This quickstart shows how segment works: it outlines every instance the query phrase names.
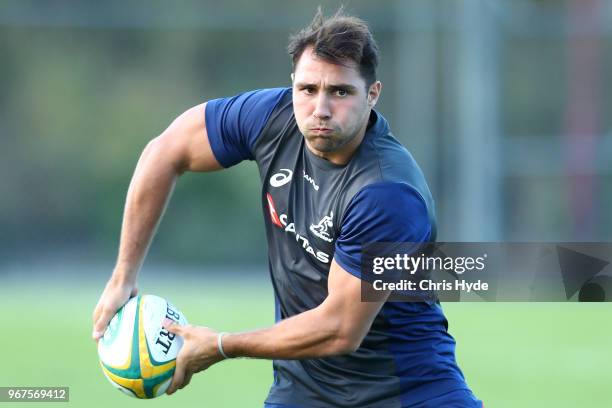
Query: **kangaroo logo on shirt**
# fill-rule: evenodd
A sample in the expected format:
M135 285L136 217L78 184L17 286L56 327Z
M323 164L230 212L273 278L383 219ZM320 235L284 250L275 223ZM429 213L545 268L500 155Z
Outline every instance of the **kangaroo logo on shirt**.
M310 231L320 238L328 242L332 242L333 238L331 234L331 229L333 226L333 211L328 215L324 216L319 222L318 224L310 224Z

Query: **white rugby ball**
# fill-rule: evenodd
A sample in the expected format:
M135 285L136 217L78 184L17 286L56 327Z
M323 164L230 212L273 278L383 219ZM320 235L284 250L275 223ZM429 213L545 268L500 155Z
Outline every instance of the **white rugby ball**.
M187 324L187 320L179 310L165 299L154 295L139 295L130 299L117 313L110 322L103 336L98 343L98 351L100 363L105 376L116 388L133 397L144 399L154 398L164 394L170 384L175 368L176 357L183 344L182 337L169 332L161 326L166 317L182 325Z

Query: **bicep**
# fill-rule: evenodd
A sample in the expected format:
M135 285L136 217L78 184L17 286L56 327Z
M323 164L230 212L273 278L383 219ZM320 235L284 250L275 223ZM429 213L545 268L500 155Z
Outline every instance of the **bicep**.
M328 296L322 305L326 313L332 315L339 321L340 331L358 343L365 337L382 306L387 299L390 292L386 291L375 292L371 284L349 273L333 259L331 265L328 280ZM374 297L368 297L368 301L362 300L362 291L366 291L370 294L374 294Z
M159 136L153 141L163 149L165 157L172 162L173 166L181 173L186 171L201 172L218 170L223 168L214 155L209 140L205 120L205 111L206 103L204 103L193 107L186 111L174 120L168 128Z

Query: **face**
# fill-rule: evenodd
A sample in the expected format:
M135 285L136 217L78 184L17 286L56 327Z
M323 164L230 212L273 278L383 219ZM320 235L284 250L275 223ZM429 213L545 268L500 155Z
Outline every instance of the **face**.
M307 48L300 57L293 75L293 104L296 121L311 151L320 156L332 160L338 156L349 155L357 148L365 133L370 113L380 94L381 84L377 81L366 90L365 81L359 72L357 64L345 65L338 65L327 62L314 55L311 48Z

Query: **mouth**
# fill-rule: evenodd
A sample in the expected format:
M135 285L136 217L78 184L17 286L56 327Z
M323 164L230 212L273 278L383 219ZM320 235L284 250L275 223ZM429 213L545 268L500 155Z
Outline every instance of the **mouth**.
M315 128L313 128L309 129L313 132L318 133L331 133L333 130L334 129L319 127Z

